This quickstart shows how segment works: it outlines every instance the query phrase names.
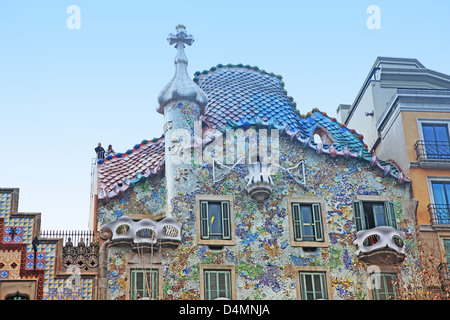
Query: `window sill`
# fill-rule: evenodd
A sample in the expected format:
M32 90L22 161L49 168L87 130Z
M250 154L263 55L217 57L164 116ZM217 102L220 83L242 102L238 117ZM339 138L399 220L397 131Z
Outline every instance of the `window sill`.
M327 241L299 241L292 240L291 239L290 244L292 247L327 247L329 246L329 242Z
M439 159L428 158L424 159L419 159L414 165L411 161L410 166L414 168L437 169L450 169L450 159Z
M448 223L433 223L431 226L431 227L433 230L434 231L450 231L450 224Z
M199 239L197 242L197 244L201 245L216 246L232 246L236 245L235 240L235 239L226 240L214 239L213 240L209 239Z

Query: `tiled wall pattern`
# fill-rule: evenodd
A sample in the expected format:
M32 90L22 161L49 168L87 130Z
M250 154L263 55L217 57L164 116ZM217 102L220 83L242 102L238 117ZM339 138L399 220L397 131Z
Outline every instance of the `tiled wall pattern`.
M409 183L400 184L395 178L383 175L381 170L371 167L367 161L356 159L332 158L328 155L318 154L312 149L302 147L287 137L280 137L280 165L285 168L294 167L301 158L305 160L306 189L280 170L273 177L275 187L269 199L263 205L259 205L245 192L247 168L239 165L217 184L212 183L212 166L193 166L189 180L180 182L183 186L179 196L172 200L175 216L182 224L182 243L175 249L162 248L163 281L163 299L200 299L199 270L201 264L235 265L237 299L297 299L296 282L296 267L328 267L331 275L333 299L369 299L369 292L367 286L367 268L355 255L356 247L353 243L356 232L353 217L352 202L356 195L376 195L385 197L394 202L399 230L405 232L406 260L398 269L403 285L418 286L414 278L419 274L416 263L417 247L413 222L403 218L401 201L410 199ZM233 195L234 202L236 245L214 250L205 245L198 245L196 231L195 194L222 195ZM327 232L330 245L311 252L290 245L287 197L316 197L324 200ZM122 299L126 296L127 266L127 255L132 249L112 246L108 250L107 299ZM146 187L144 182L138 182L133 191L128 190L117 201L100 202L99 212L119 212L127 215L127 209L140 205L138 200L146 196L151 199L159 190Z
M88 278L81 278L81 285L79 289L73 289L67 280L67 277L61 278L56 275L55 264L57 247L56 242L50 241L42 241L38 246L35 258L32 245L35 220L33 214L27 215L15 215L12 200L12 196L11 192L0 191L0 233L2 237L0 243L0 281L15 280L24 278L39 279L38 284L38 291L37 298L46 300L57 299L86 300L93 299L93 280Z

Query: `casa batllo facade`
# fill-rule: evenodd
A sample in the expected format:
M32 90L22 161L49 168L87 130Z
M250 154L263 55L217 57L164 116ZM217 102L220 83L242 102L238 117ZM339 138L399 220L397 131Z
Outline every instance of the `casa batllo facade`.
M39 232L39 218L29 223L12 247L11 227L23 223L8 204L12 190L2 189L0 206L2 241L0 245L0 286L1 298L130 300L135 299L249 299L253 300L310 299L424 299L414 220L414 202L410 196L411 181L396 165L371 155L364 142L364 136L317 109L302 113L287 94L282 77L248 65L218 65L189 77L185 47L195 41L183 26L178 26L175 34L169 34L168 42L176 48L175 75L159 95L158 113L164 123L162 137L144 140L125 152L97 160L94 172L89 239L65 240ZM27 271L27 253L46 253L40 270ZM11 281L34 281L35 287L17 289ZM14 258L8 258L10 252L21 252ZM13 259L20 271L13 273Z
M416 298L421 295L414 224L410 195L410 181L394 164L377 159L368 152L363 136L316 109L303 114L297 110L292 98L288 96L281 77L255 67L240 65L218 65L202 72L196 72L192 81L187 72L188 61L183 49L194 42L183 26L178 26L176 35L169 35L169 44L176 44L175 76L161 92L157 111L164 120L164 131L161 137L143 141L126 152L99 160L97 167L95 206L91 221L100 235L101 263L99 277L99 299L109 299L401 299ZM253 147L260 152L251 153Z

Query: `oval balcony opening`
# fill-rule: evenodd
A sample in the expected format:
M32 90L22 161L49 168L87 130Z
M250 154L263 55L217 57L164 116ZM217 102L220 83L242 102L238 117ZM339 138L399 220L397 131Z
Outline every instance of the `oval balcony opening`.
M395 245L399 247L400 248L402 248L404 245L404 241L399 236L395 235L392 238L393 241Z
M115 232L119 235L124 235L128 234L128 233L130 229L129 225L123 224L121 225L120 225L116 228Z
M163 228L163 234L169 236L174 237L178 236L178 229L175 227L171 225L165 225Z
M369 236L364 239L363 244L364 246L369 247L374 245L380 241L380 236L378 234L374 234Z
M136 236L140 238L147 239L152 239L154 235L154 231L152 229L146 228L142 228L144 229L140 229L136 232Z

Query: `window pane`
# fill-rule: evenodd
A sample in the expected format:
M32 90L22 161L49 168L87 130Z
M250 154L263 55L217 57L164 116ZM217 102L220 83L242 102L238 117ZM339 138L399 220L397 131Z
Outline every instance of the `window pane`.
M373 211L376 223L376 226L385 226L386 224L384 212L384 204L374 204L373 207Z
M426 153L428 158L437 158L438 152L438 148L434 127L433 125L424 125L426 124L422 125L422 126L425 143L425 147Z
M445 125L438 125L436 126L435 127L435 131L436 141L443 142L448 142L449 140L448 132L447 130L447 126Z
M448 204L450 204L450 183L444 183L445 192L446 202Z
M447 201L444 188L444 183L440 182L433 182L432 185L433 193L435 204L448 204Z
M438 159L450 159L450 150L448 129L447 125L439 124L423 124L422 127L424 136L425 144L425 149L428 157Z
M376 227L375 222L375 217L374 212L373 203L369 202L363 202L364 211L366 227L368 229L374 228Z
M434 128L433 125L425 124L423 124L422 127L424 139L426 141L436 141L436 137L434 132Z
M143 273L140 271L135 271L136 273L135 283L136 291L136 299L142 298L144 296Z
M448 264L450 261L450 239L445 239L444 241L443 239L444 245L445 254L446 256Z
M312 280L312 276L311 274L307 274L306 276L305 274L305 279L306 291L313 291Z
M312 207L309 205L303 205L301 206L302 220L303 236L303 240L314 240L314 234L312 212Z
M211 202L208 204L209 208L209 212L210 238L215 239L221 239L222 237L222 224L221 207L221 203Z
M157 299L158 297L158 273L156 270L152 270L152 271L147 272L148 290L149 290L148 296L152 299Z
M141 299L145 297L149 297L153 299L158 299L158 270L153 270L147 271L145 274L143 270L131 270L131 291L130 293L131 299Z
M311 206L308 206L302 205L301 209L302 211L303 223L312 223L312 211Z

